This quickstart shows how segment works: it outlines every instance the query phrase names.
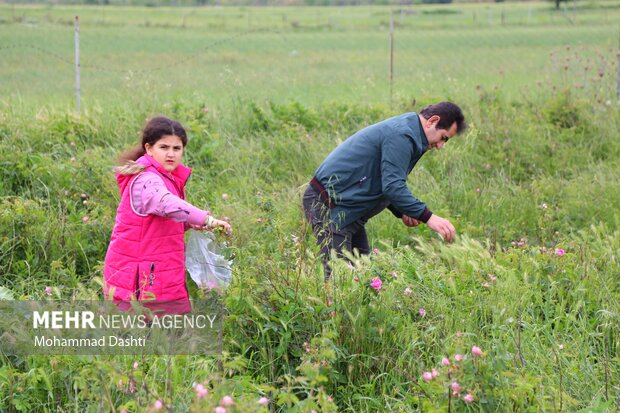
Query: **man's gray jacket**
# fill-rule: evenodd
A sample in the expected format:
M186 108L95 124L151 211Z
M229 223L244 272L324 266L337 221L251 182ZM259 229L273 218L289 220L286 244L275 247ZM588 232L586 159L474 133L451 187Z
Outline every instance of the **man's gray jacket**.
M335 149L318 168L311 183L321 196L330 209L332 221L338 228L342 228L362 218L381 204L389 204L388 208L398 217L404 214L426 222L432 214L427 208L425 203L413 196L406 184L407 176L428 148L428 142L417 113L410 112L397 116L367 127L354 134Z

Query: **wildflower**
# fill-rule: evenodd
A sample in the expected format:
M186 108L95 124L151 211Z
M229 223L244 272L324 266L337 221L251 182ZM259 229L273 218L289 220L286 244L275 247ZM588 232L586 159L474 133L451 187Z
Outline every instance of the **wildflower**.
M262 223L263 219L262 221L262 218L257 218L256 221L256 223Z
M118 385L118 387L123 387L124 385L124 381L121 379L120 378Z
M226 409L224 407L218 406L214 409L214 412L217 413L226 413Z
M139 366L139 364L136 360L133 364L133 369L137 369Z
M450 387L454 393L459 394L461 390L461 387L459 383L457 382L453 382L450 386Z
M379 249L377 248L373 248L372 252L373 252L374 255L377 255L379 253Z
M410 287L406 287L404 291L405 296L406 295L410 295L412 292L411 288Z
M229 196L227 193L223 193L222 195L222 199L225 200L226 200L230 197Z
M472 394L470 393L466 393L468 394L463 397L463 401L464 401L468 404L472 403L474 400L474 398Z
M156 400L154 404L155 409L157 409L157 410L162 408L163 407L163 403L159 400Z
M483 288L490 288L491 286L492 285L488 282L484 282L482 285Z
M45 288L45 293L46 295L51 296L53 291L52 287L49 287L49 286Z
M482 351L479 347L475 346L472 346L471 351L473 355L473 356L477 357L481 357L483 355Z
M371 287L378 291L379 290L381 289L383 281L378 277L374 277L376 278L373 278L370 284Z
M87 216L83 216L81 220L85 223L89 221L89 217Z
M462 361L464 357L462 354L457 354L454 356L454 360L457 361Z
M397 277L397 275L396 271L393 271L391 274L394 279L398 278Z
M546 203L542 203L541 206L542 209L547 209L548 207Z
M564 348L563 344L561 344L558 346L559 350L563 350Z
M197 384L195 387L196 394L198 398L202 398L206 396L208 393L208 389L207 389L201 384Z
M420 316L421 317L425 317L426 313L426 310L424 308L420 308L418 311L418 312Z
M424 372L422 376L423 380L427 382L430 382L433 378L432 372Z
M122 413L127 413L129 412L125 409L123 409L119 412Z
M129 391L130 393L134 393L136 390L135 383L134 381L130 381L129 384Z
M269 403L269 399L265 397L261 397L258 401L259 404L263 405L267 405Z
M556 255L561 257L561 256L565 255L565 250L560 248L556 248L558 249L555 249L555 253Z
M355 275L353 279L355 282L359 282L359 278L356 276Z
M441 362L443 366L448 366L450 365L450 361L449 358L445 357L443 357Z
M439 375L438 371L434 368L432 368L431 372L432 378L434 378L438 376Z
M487 278L488 277L490 281L495 282L497 279L497 277L492 274L487 274Z
M224 396L220 401L220 405L225 406L230 406L234 404L234 403L233 399L229 396Z
M479 193L481 192L481 189L480 188L476 188L476 192Z

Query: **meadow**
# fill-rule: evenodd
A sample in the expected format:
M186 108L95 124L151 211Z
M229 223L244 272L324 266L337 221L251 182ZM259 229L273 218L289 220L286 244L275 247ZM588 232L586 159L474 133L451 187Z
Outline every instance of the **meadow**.
M160 112L181 121L191 133L185 160L194 170L188 189L190 201L231 219L234 281L221 297L227 311L221 356L16 356L0 350L0 411L213 411L218 405L230 412L266 411L327 412L565 411L612 412L620 410L620 160L620 102L616 92L620 1L578 1L556 12L550 2L490 3L390 7L310 8L154 8L0 4L0 300L100 299L103 261L120 196L111 169L119 152L135 143L145 119ZM322 159L339 143L362 126L448 98L463 106L471 128L439 152L425 155L408 179L412 192L457 226L457 241L446 245L424 226L409 230L385 212L368 223L373 255L337 263L333 281L324 286L314 240L301 212L301 193ZM81 114L75 114L73 18L80 15ZM394 17L394 81L389 84L389 13ZM379 291L369 285L377 276L383 283ZM191 287L193 298L205 294Z

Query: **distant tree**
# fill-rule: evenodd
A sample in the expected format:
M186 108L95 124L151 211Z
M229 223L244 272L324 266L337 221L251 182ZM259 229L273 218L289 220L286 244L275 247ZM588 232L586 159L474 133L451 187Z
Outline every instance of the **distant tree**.
M551 0L555 2L556 10L559 10L560 6L561 1L562 2L566 2L569 0Z

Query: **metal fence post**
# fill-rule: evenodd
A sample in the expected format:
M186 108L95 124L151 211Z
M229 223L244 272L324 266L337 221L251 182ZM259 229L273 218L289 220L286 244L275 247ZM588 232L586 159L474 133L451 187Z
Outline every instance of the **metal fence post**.
M394 20L393 13L391 10L390 15L390 107L392 107L393 101L393 80L394 46Z
M76 104L77 114L80 115L80 71L79 48L79 16L75 16L75 56L76 78Z

